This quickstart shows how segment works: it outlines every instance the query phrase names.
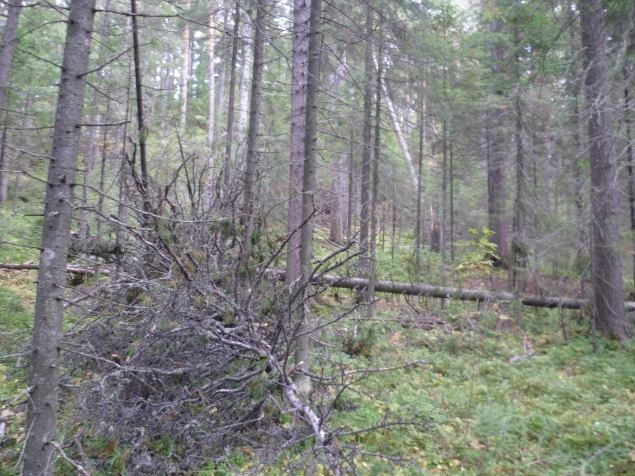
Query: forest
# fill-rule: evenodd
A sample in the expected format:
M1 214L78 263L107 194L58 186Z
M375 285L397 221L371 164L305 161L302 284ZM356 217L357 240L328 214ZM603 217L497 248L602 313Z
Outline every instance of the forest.
M1 0L0 27L0 476L105 475L635 475L635 171L632 91L635 83L635 1L617 0Z

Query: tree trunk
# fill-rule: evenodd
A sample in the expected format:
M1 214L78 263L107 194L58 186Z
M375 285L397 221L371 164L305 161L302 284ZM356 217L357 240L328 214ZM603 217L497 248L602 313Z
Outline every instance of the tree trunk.
M418 274L421 268L421 257L420 259L422 240L421 234L422 222L422 183L423 151L425 132L424 112L425 110L425 100L423 96L426 92L422 90L421 97L421 109L418 115L419 137L418 175L417 198L417 211L415 237L415 268Z
M584 70L586 74L585 81L590 149L592 225L592 252L593 312L596 328L617 339L624 339L630 334L631 329L624 312L621 264L618 252L619 246L619 202L616 157L614 151L610 90L603 27L603 13L601 0L580 0L579 7L581 22Z
M235 96L236 82L236 69L239 37L240 15L240 0L236 0L234 19L231 62L228 111L227 118L227 128L226 147L223 168L223 200L226 204L229 198L230 190L230 179L232 150Z
M299 320L296 332L295 345L295 361L297 368L308 370L309 355L310 305L309 301L310 291L310 282L313 272L312 268L313 250L313 216L316 208L314 200L316 185L316 161L319 71L321 51L321 8L322 0L312 0L310 11L310 28L309 33L306 105L306 129L304 153L302 208L302 231L300 247L300 269L301 273L300 282L302 291ZM297 371L294 375L299 391L307 396L311 390L311 379Z
M375 292L414 296L482 302L491 303L498 301L515 301L527 306L557 309L581 309L588 308L591 303L585 299L578 299L566 297L520 296L504 291L497 292L475 289L465 289L453 287L442 287L405 282L385 281L381 280L375 282ZM343 289L360 290L366 288L369 284L367 279L346 277L328 274L324 275L314 275L311 280L311 284ZM285 270L272 269L267 271L268 275L279 280L284 280ZM619 307L630 312L635 311L635 302L622 302Z
M213 0L210 8L208 33L209 37L208 42L209 72L209 106L208 129L208 147L212 148L214 142L215 124L215 75L214 48L215 44L214 13L215 3ZM214 167L213 156L211 149L210 152L208 162L209 174L211 174Z
M418 185L417 177L409 151L404 137L401 131L401 128L391 100L389 94L383 75L381 79L382 85L382 89L385 105L393 126L394 131L403 154L409 173L414 193L417 193ZM376 60L375 58L376 68L377 66Z
M378 202L379 171L381 138L380 134L381 130L381 90L382 64L380 58L376 79L375 102L376 100L375 114L374 147L373 164L371 223L370 250L370 266L368 292L368 299L369 303L366 316L370 319L374 318L375 308L376 257L377 228L378 214L377 206ZM381 50L379 56L381 59Z
M254 225L254 218L253 214L255 197L255 190L258 161L259 133L262 75L264 60L264 49L265 43L264 30L266 14L265 8L268 0L258 0L255 29L253 71L252 75L253 79L251 90L249 125L247 141L247 152L245 168L245 178L242 223L247 227L243 236L241 265L246 267L250 258Z
M629 199L630 221L632 237L633 242L635 246L635 182L634 163L631 133L631 124L629 98L629 90L626 86L624 90L625 101L624 112L625 116L626 128L627 152L628 170L629 179L628 183L629 191ZM633 253L633 275L635 281L635 253Z
M371 35L373 28L373 10L368 7L365 31L366 40L365 45L365 76L363 104L363 138L361 184L361 193L360 226L359 235L360 245L359 268L359 277L368 277L369 216L370 210L370 182L371 176L372 122L373 84L373 60ZM365 296L366 301L369 296Z
M344 185L344 181L342 173L343 163L343 159L339 159L333 160L332 169L332 178L330 204L330 229L329 240L337 245L341 245L343 241L343 207Z
M3 45L0 51L0 112L5 110L6 105L6 91L8 83L19 20L19 16L22 9L21 0L8 0L7 17L3 38ZM3 152L0 167L0 204L6 202L8 194L9 164L8 154ZM6 132L3 132L3 148L6 138ZM5 120L4 129L6 130L7 125Z
M219 76L219 90L217 112L218 110L218 119L220 120L224 111L225 103L226 75L228 62L222 57L227 55L222 54L226 49L226 43L229 41L227 37L229 36L228 27L229 5L225 4L224 6L223 21L223 35L221 47L219 47L221 60L221 68Z
M30 379L31 390L28 401L23 476L52 476L54 459L52 455L58 407L57 389L59 384L60 350L62 331L64 294L66 281L66 270L73 203L73 189L75 182L80 131L84 102L84 92L87 76L95 0L72 0L70 8L56 116L53 131L53 142L49 163L38 279L34 321Z
M291 73L292 77L291 96L290 165L288 227L288 232L292 235L288 243L286 284L291 284L296 282L300 276L300 250L301 234L298 230L302 222L302 191L304 164L304 146L306 130L306 93L308 77L308 51L310 31L309 22L312 0L295 0L294 7L294 21L292 43L292 62Z
M183 65L181 73L181 109L180 126L181 134L185 134L187 119L187 110L188 90L188 86L190 78L190 26L189 21L185 20L185 24L183 34ZM190 0L185 0L185 10L189 15L190 5L191 5Z
M10 155L7 150L8 136L8 114L4 113L5 121L2 133L2 137L0 147L0 204L5 203L8 197L8 187L10 170L11 166Z
M522 102L522 88L519 81L517 87L515 106L516 112L516 132L515 136L516 146L516 177L517 181L516 212L515 222L516 228L516 233L514 239L514 245L513 254L515 258L516 274L516 291L519 295L523 293L526 279L525 272L527 267L528 255L528 246L526 240L526 233L527 209L526 202L528 195L526 188L527 175L524 163L525 159L524 148L524 128Z
M342 153L343 156L333 161L332 168L332 178L330 202L330 234L329 239L334 243L339 245L343 244L344 224L347 203L346 200L345 157L346 153ZM339 58L339 63L336 69L333 84L333 94L336 98L340 97L340 90L345 80L347 69L347 62L346 51L345 49Z
M505 139L501 130L503 122L504 108L495 106L488 116L488 161L487 165L488 181L488 228L495 233L490 239L497 247L496 253L499 258L497 264L508 265L508 242L505 203ZM490 56L490 68L495 75L500 73L503 54L502 47L496 44ZM501 33L498 19L493 19L488 26L488 30L492 33ZM500 97L500 93L495 95Z
M95 162L95 140L99 131L98 127L94 126L90 128L85 154L84 179L82 190L82 208L80 209L79 230L78 236L80 243L84 243L87 239L90 227L89 224L89 211L88 209L89 203L88 199L90 191L92 172ZM91 114L90 124L98 123L100 119L98 114ZM93 104L94 108L97 104L97 96L94 97Z
M245 21L243 25L243 60L242 74L240 88L238 131L239 144L242 144L245 136L249 106L250 70L252 63L252 20L250 11L247 11Z
M132 25L134 66L135 74L136 101L137 107L137 119L140 160L142 181L146 194L149 181L148 176L146 149L147 128L144 122L143 95L143 91L141 75L140 47L138 33L139 28L136 13L136 0L131 0ZM146 196L143 203L148 209L148 202Z

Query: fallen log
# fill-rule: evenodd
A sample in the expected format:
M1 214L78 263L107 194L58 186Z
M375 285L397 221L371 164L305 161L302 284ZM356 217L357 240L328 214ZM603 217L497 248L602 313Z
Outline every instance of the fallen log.
M0 269L17 270L39 270L39 264L20 264L0 263ZM95 268L82 266L72 265L67 265L66 269L67 273L78 274L92 274L95 272ZM110 275L110 270L99 267L101 268L97 271L101 274Z
M505 301L520 301L523 305L535 307L570 309L580 309L590 306L590 300L565 297L552 297L532 296L518 297L511 293L503 291L491 291L464 289L452 287L444 287L380 280L375 283L375 291L386 293L449 299L486 302ZM346 289L361 290L367 287L369 280L361 278L346 277L331 275L315 275L312 279L313 284ZM284 282L285 270L272 269L266 272L273 278ZM626 311L635 311L635 302L625 302Z

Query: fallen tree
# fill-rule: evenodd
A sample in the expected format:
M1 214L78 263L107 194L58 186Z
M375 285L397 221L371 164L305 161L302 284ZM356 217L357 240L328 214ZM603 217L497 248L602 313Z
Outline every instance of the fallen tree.
M535 307L570 309L579 309L589 307L591 303L589 299L580 299L565 297L524 296L519 297L509 292L464 289L452 287L442 287L418 284L380 280L375 283L375 291L386 293L447 299L487 302L504 301L520 301L523 305ZM369 283L368 279L328 275L314 275L311 283L329 287L359 290L366 288ZM273 278L284 282L285 270L273 269L266 272ZM635 302L625 302L625 310L630 311L635 311Z
M39 270L39 265L30 263L20 264L0 263L0 269L17 270ZM66 270L67 273L78 274L95 274L95 267L89 267L73 265L67 265ZM100 274L109 275L111 274L110 270L101 267L97 270Z

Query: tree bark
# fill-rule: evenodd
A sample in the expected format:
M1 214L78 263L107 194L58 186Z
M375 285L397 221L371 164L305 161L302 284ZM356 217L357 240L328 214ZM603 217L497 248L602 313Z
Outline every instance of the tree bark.
M183 65L181 73L181 109L180 126L181 134L185 134L187 119L188 86L190 78L190 26L189 21L185 20L185 24L183 34ZM185 8L188 14L191 6L190 0L186 0L185 4Z
M319 73L321 50L321 8L322 0L312 0L310 11L310 27L309 34L306 106L306 131L304 143L304 154L302 206L302 231L300 247L300 268L301 274L300 281L302 292L301 310L295 338L295 361L297 368L308 370L309 355L310 305L309 301L310 291L309 283L313 273L312 265L313 251L313 216L316 208L314 199L316 190L316 159ZM311 381L309 377L297 371L294 375L300 393L307 395L311 390Z
M9 76L15 44L20 14L22 9L21 0L8 0L7 18L3 35L3 45L0 51L0 114L4 111L6 104L6 91L9 80ZM0 204L6 202L8 194L9 170L9 158L8 154L3 152L0 167ZM3 137L3 148L6 137L6 129L7 125L5 122Z
M211 149L214 143L215 125L215 65L214 61L215 53L214 49L215 45L214 13L215 3L213 0L210 8L208 33L209 37L208 42L209 72L209 105L208 128L208 145ZM210 150L208 162L209 174L211 174L214 166L212 150Z
M227 128L226 147L223 168L223 201L227 203L230 192L230 176L231 168L232 148L235 105L236 73L236 69L239 37L240 15L240 0L236 0L234 19L231 62L228 111L227 118Z
M301 233L297 232L302 222L302 188L304 168L304 146L306 130L306 95L308 76L308 51L310 31L309 24L312 0L295 0L294 7L294 21L292 43L292 64L291 73L292 77L291 98L290 162L288 232L292 235L288 243L286 284L291 284L296 282L300 276L300 251Z
M257 6L256 22L255 26L254 53L252 77L253 77L251 92L248 136L247 140L247 152L245 170L242 224L247 227L243 236L241 265L246 267L250 258L254 225L254 218L253 214L255 197L255 190L258 162L259 134L262 76L264 60L264 49L265 43L264 30L266 14L265 8L268 0L259 0Z
M223 33L222 42L220 47L221 69L219 75L219 85L218 104L217 108L219 121L221 118L224 110L225 100L226 78L227 66L228 62L223 57L223 53L226 49L225 45L228 41L227 37L229 36L228 31L228 27L229 5L225 4L223 8Z
M378 200L379 174L381 135L381 90L382 64L380 59L376 77L375 100L375 118L374 141L373 168L371 210L370 260L369 282L368 289L368 299L369 303L366 316L370 319L374 317L375 309L375 295L376 265L377 263L376 256L378 209L377 211ZM381 59L381 50L379 56Z
M358 271L360 277L368 277L368 257L369 233L370 195L372 135L372 118L373 86L374 80L372 63L373 59L371 36L373 28L373 9L368 7L365 31L366 40L365 43L365 77L363 103L363 146L362 153L360 225L359 234L360 246L359 267ZM366 301L369 296L365 296ZM379 67L377 71L379 75Z
M423 151L425 136L425 123L424 119L425 109L425 99L424 97L425 91L421 91L421 109L418 115L419 137L418 171L417 202L416 231L415 229L415 268L418 273L421 268L421 251L422 239L421 235L422 221L422 183Z
M587 74L584 81L588 121L588 130L590 145L592 226L592 263L593 305L596 328L617 339L625 339L631 332L631 328L626 318L623 305L623 287L621 265L619 254L619 204L617 168L617 161L614 151L610 90L603 27L603 13L601 0L580 0L579 5L581 24L584 70Z
M625 103L624 110L626 126L627 154L628 170L629 179L628 183L629 193L629 200L630 222L633 243L635 244L635 182L634 163L631 133L631 124L629 99L630 99L628 86L624 89ZM635 280L635 253L633 253L633 275Z
M247 117L249 109L250 69L252 65L252 20L250 11L246 11L245 20L243 27L243 60L242 74L240 88L238 131L239 144L244 141L247 123Z
M149 181L148 175L146 149L147 128L144 123L143 92L141 72L140 47L138 33L138 23L136 13L136 0L131 0L132 25L133 39L133 51L134 61L135 79L137 114L137 119L140 160L142 181L146 192ZM147 209L148 200L144 200Z
M95 0L71 0L56 114L53 132L53 141L49 164L45 205L33 333L30 379L31 392L28 400L23 472L23 476L52 476L54 459L52 455L58 407L57 393L59 382L60 348L62 335L63 305L66 280L66 270L73 203L73 188L75 184L80 130L84 104L84 92L86 83L95 5Z

